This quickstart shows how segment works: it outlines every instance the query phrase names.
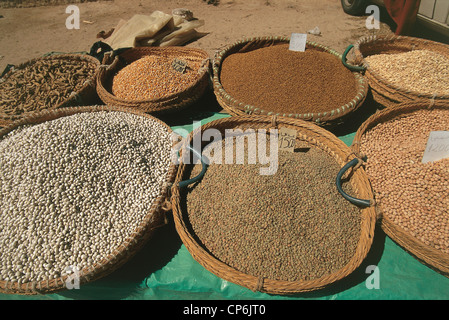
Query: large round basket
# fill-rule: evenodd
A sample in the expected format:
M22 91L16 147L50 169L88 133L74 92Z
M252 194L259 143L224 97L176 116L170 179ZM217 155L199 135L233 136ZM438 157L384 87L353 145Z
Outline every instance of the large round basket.
M222 49L216 53L213 63L213 89L219 103L230 115L244 115L248 114L253 115L277 115L314 122L319 125L323 125L327 123L340 123L344 116L348 115L356 110L362 105L366 98L369 87L366 80L360 72L353 72L355 86L357 92L353 98L349 100L343 105L330 105L328 111L311 113L296 113L282 114L263 109L261 106L247 104L245 101L240 101L231 95L224 88L220 77L223 63L226 58L232 54L252 51L261 48L283 44L287 44L291 41L289 37L255 37L241 40ZM314 42L306 41L306 50L315 50L328 53L336 58L341 59L341 54L330 48ZM298 101L299 106L302 102ZM308 98L304 97L305 101Z
M348 46L343 56L343 63L351 70L364 72L370 86L374 100L384 107L389 107L417 100L440 100L445 101L449 100L449 95L431 94L413 91L394 84L389 80L372 70L366 60L366 58L372 55L383 54L395 54L408 52L414 50L426 50L433 51L449 58L449 46L445 44L419 38L404 36L393 35L383 36L374 36L364 37L360 39L353 45ZM352 64L348 64L346 56L353 47L354 51L354 58Z
M169 190L176 176L177 166L171 161L166 177L160 192L152 203L150 207L146 208L146 213L135 230L128 235L125 240L112 250L110 254L103 256L99 262L82 268L78 273L77 283L80 287L84 284L94 281L108 275L119 268L135 255L152 236L158 228L166 225L167 221L166 212L170 210L169 198ZM121 112L133 114L158 123L166 127L171 133L171 129L163 122L147 114L140 111L126 108L114 107L102 105L92 105L94 106L72 107L55 110L48 110L28 115L16 121L0 130L0 138L2 139L12 131L23 126L31 126L40 124L64 117L70 116L81 113L108 112ZM66 283L73 283L73 274L71 275L62 275L57 278L53 278L40 281L32 281L24 282L0 280L0 292L10 294L28 295L47 294L54 293L70 289Z
M0 90L10 91L20 87L26 87L28 94L22 94L24 101L19 104L18 107L11 107L6 100L1 101L4 105L0 110L0 126L5 126L29 113L44 110L50 110L73 106L81 106L98 104L99 100L96 92L95 83L96 75L99 69L100 61L92 56L85 54L52 54L50 55L30 60L15 67L7 73L0 80ZM11 88L1 83L4 83L17 72L35 67L39 70L33 76L33 80L24 80L24 83L15 83ZM87 71L79 71L76 82L72 82L67 86L64 68L68 63L73 64L79 64L81 70L85 70L89 69L95 71L88 74ZM58 97L45 103L45 106L39 105L35 103L36 99L43 99L50 95L46 88L51 85L53 90L52 95L56 92Z
M176 179L172 188L172 210L177 231L184 244L195 260L212 273L221 278L254 291L272 294L287 295L321 289L327 287L351 274L364 260L372 244L376 222L376 214L370 200L359 200L363 199L373 199L368 179L362 169L353 170L350 181L356 196L351 198L364 202L357 205L362 217L360 226L361 230L360 237L354 254L347 265L336 272L313 280L295 281L277 280L245 273L225 263L214 256L198 239L191 225L185 204L188 185L193 180L201 185L201 180L189 179L191 170L195 164L187 164L181 160ZM306 121L283 117L255 115L250 115L231 117L213 121L193 131L184 141L185 148L192 148L192 144L196 136L211 128L219 130L223 137L228 129L245 129L264 130L286 128L296 130L298 134L296 142L301 143L308 143L325 151L340 164L343 170L354 159L347 163L351 157L351 151L343 142L317 125ZM353 205L358 202L354 202L348 205ZM205 146L203 141L202 151Z
M209 85L210 61L208 53L201 49L173 46L175 47L140 47L130 48L117 54L106 53L103 63L97 78L97 92L102 101L107 105L133 108L153 114L159 114L175 112L189 106L201 97ZM167 58L173 61L180 60L187 63L191 62L200 63L201 65L197 71L198 77L179 92L173 93L150 99L140 100L129 100L117 97L112 92L112 85L114 77L120 70L145 56L154 56Z
M413 175L411 171L392 174L388 172L388 166L381 176L376 176L372 173L365 167L369 163L370 158L367 154L368 150L365 146L370 140L363 139L377 126L395 122L404 119L406 122L407 117L413 115L418 112L425 112L431 114L437 111L442 111L449 116L449 103L440 101L431 104L421 101L406 103L385 109L374 114L363 123L357 132L351 147L356 155L367 162L364 166L371 182L373 185L375 179L380 179L387 176L392 180L401 179L400 176L407 177L408 184L399 189L401 196L391 195L393 202L398 204L412 201L413 205L409 212L403 213L408 219L415 220L419 219L420 229L425 229L429 227L434 223L432 219L439 211L433 209L426 214L426 218L417 218L416 212L421 212L420 202L421 194L410 200L409 192L405 189L410 185L417 186L419 182L425 182L426 188L432 188L432 185L441 187L442 182L436 182L429 177L427 177L423 180ZM429 244L428 239L425 241L416 234L412 233L410 228L406 228L394 220L393 215L398 214L399 209L390 207L383 204L379 199L379 193L383 192L385 197L389 197L390 193L386 194L381 188L372 186L381 226L387 235L418 260L429 267L446 276L449 276L449 254L442 251ZM386 148L383 140L378 139L374 141L379 149L372 157L382 153L386 154L395 152L393 149ZM403 148L407 154L410 154L410 148L397 141L398 148ZM438 227L432 226L432 230L438 230L442 232L449 232L442 226ZM416 128L416 132L420 132L420 128ZM397 134L393 134L398 140ZM442 199L437 200L440 204Z

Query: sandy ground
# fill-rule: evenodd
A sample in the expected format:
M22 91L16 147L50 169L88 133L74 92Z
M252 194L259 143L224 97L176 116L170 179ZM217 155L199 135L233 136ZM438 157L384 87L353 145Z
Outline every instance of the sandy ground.
M246 37L261 36L290 36L292 32L304 33L318 26L321 31L321 36L309 35L308 39L328 46L341 52L350 44L362 36L374 32L365 28L366 17L354 17L344 13L338 0L234 0L222 0L216 7L202 0L187 0L183 1L165 0L112 0L77 4L80 9L81 26L79 30L68 30L64 24L69 15L65 13L67 5L26 8L0 9L0 52L0 72L9 64L18 64L50 52L69 52L88 51L93 43L97 41L96 34L101 31L108 31L116 26L120 19L128 19L137 14L149 14L156 10L171 13L174 8L189 8L197 19L205 19L205 25L196 29L205 35L187 45L207 50L212 57L217 49ZM375 33L392 33L390 26L381 22L381 29Z

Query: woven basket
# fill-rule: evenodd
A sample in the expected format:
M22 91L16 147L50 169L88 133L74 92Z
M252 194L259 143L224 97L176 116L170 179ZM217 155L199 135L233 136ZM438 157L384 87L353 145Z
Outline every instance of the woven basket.
M376 204L376 208L381 226L387 235L418 260L429 267L448 277L449 275L449 255L424 243L396 224L387 216L382 214L382 208L380 204ZM449 103L440 101L430 104L428 102L417 101L406 103L385 109L374 114L363 123L355 135L353 143L351 147L354 153L360 158L366 157L360 153L362 145L362 139L364 135L377 125L398 119L409 114L426 109L430 112L437 109L449 111ZM379 140L379 144L383 143ZM390 153L390 150L385 151Z
M187 164L180 162L176 179L172 189L172 210L177 231L184 244L195 260L212 273L223 279L250 289L256 291L274 294L287 295L302 292L312 291L326 287L342 279L352 273L362 262L370 249L373 239L376 220L375 210L370 204L360 209L362 216L361 235L355 254L349 263L337 272L317 279L298 282L282 281L256 277L237 270L212 256L196 239L187 217L184 207L186 187L184 188L191 169L194 164ZM195 136L210 128L218 129L224 137L225 129L265 129L285 127L293 129L298 132L297 142L304 141L323 150L332 156L339 164L343 165L351 155L350 149L343 142L327 131L309 122L290 118L271 116L252 116L246 115L230 117L213 121L193 131L184 142L186 147L191 144ZM369 183L363 169L354 171L350 181L354 191L360 198L373 199Z
M359 71L364 71L373 95L373 99L384 107L390 107L404 103L420 100L438 100L445 101L449 100L449 95L434 95L410 91L393 84L372 70L366 62L365 58L371 55L380 54L394 54L406 52L414 50L427 50L436 52L445 56L449 59L449 46L445 44L419 38L404 36L391 35L385 36L374 36L364 37L358 40L355 44L348 47L343 56L343 62L350 70ZM354 65L347 64L345 55L354 47Z
M209 55L203 50L192 48L171 46L173 47L141 47L131 48L117 55L105 54L102 67L97 78L97 92L102 101L107 105L134 108L153 114L161 114L178 111L187 107L199 99L203 94L209 85L209 73L210 66ZM112 94L112 82L113 78L118 71L124 67L141 58L148 55L153 55L188 61L202 62L202 65L198 71L199 77L186 88L183 91L153 99L136 101L123 99L119 98Z
M50 110L73 106L82 106L96 104L100 101L96 93L95 84L96 73L98 72L100 65L100 61L89 55L85 54L54 54L43 57L33 59L21 64L8 72L2 79L6 79L12 75L17 70L25 68L41 60L52 61L75 61L86 61L96 70L94 75L92 77L83 80L83 84L81 88L78 92L73 92L64 99L66 100L45 109ZM30 112L41 111L39 110L32 110L17 114L16 114L15 110L8 110L0 109L0 126L5 126L21 118ZM39 83L39 86L43 85L45 83Z
M315 122L316 124L323 125L327 123L338 123L345 116L355 111L362 105L366 98L369 87L363 75L358 72L353 72L355 82L357 86L357 93L353 99L342 106L330 106L329 111L317 113L293 114L281 114L264 110L259 106L247 105L244 101L240 101L232 97L224 88L220 79L220 75L223 61L230 55L235 53L252 51L261 48L276 45L289 43L290 39L287 37L261 37L257 38L251 38L242 40L228 46L217 52L213 64L213 84L214 92L220 105L231 115L246 115L244 114L256 115L260 114L270 115L275 114L279 116L291 117L292 118ZM316 50L328 53L335 56L341 60L341 54L329 48L314 42L307 41L306 45L306 49L311 50Z
M165 212L170 210L170 205L168 200L170 187L175 178L177 166L172 164L167 175L166 183L166 188L162 188L161 192L148 211L142 222L127 239L109 255L104 257L100 262L89 267L86 267L79 271L79 282L80 286L108 275L119 268L135 255L151 237L157 228L164 226L167 222ZM165 123L149 115L139 111L116 107L104 106L85 106L83 107L73 107L55 110L48 110L28 115L16 121L0 130L0 138L2 138L10 132L19 127L25 125L34 125L63 117L86 112L113 111L117 111L130 113L147 118L152 121L162 124L171 130ZM10 294L28 295L45 294L59 292L67 289L66 285L68 277L67 275L54 279L50 279L37 282L32 282L22 283L0 280L0 292Z

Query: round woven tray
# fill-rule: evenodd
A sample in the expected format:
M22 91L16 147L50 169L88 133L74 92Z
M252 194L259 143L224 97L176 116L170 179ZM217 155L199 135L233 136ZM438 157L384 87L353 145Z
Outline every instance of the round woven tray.
M98 103L98 98L95 86L96 73L98 72L100 65L100 61L92 56L85 54L53 54L47 56L33 59L14 67L14 69L9 71L2 79L6 79L12 75L17 70L19 70L31 65L41 60L51 60L55 61L57 60L62 61L66 60L77 61L87 61L96 71L94 75L88 79L85 80L81 88L78 92L72 92L65 100L46 109L50 110L73 106L81 106L90 105ZM18 114L13 111L9 111L0 109L0 126L5 126L23 117L30 112L35 112L41 110L34 110ZM39 86L44 84L40 83Z
M270 115L274 114L281 116L315 122L316 124L323 125L329 122L336 123L345 116L355 111L362 105L366 98L369 87L367 82L363 75L358 72L353 72L355 82L357 86L357 93L355 97L342 106L330 106L329 111L317 113L308 113L300 114L296 113L290 114L283 114L267 111L258 106L249 105L232 97L224 88L220 79L222 64L226 57L234 53L250 51L265 47L281 44L289 43L290 39L287 37L255 37L241 40L222 49L216 53L213 63L213 86L214 92L220 105L231 115L243 115L247 114L254 115ZM342 58L341 54L332 49L311 41L307 41L306 45L306 49L311 50L317 50L328 53L335 56L339 59Z
M376 203L376 211L377 209L381 227L389 237L422 263L444 275L449 277L449 255L424 243L396 224L387 216L382 214L382 206ZM354 153L360 158L364 157L360 152L362 144L362 138L366 133L377 125L398 119L412 113L426 109L430 112L437 109L445 110L449 110L449 103L440 101L430 104L428 102L416 101L414 102L406 103L385 109L376 113L366 120L360 127L355 136L351 147ZM391 150L386 150L386 152L391 152ZM379 140L379 144L383 143Z
M445 101L449 100L449 95L434 95L411 91L405 89L393 84L372 70L366 62L365 58L371 55L380 54L394 54L406 52L413 50L427 50L436 52L449 58L449 46L445 44L419 38L404 36L390 35L384 36L374 36L364 37L358 40L355 44L348 47L343 56L343 62L350 70L359 71L363 71L369 83L374 100L385 107L389 107L417 100L440 100ZM346 54L353 48L354 50L354 58L353 65L346 63Z
M135 255L151 237L157 228L166 225L167 221L165 216L166 212L170 210L169 198L169 193L170 187L176 177L177 166L173 163L170 168L165 182L166 186L155 200L141 223L132 234L109 255L104 257L101 262L84 268L79 271L79 282L80 286L108 275L119 268ZM48 110L28 115L16 121L0 130L0 139L18 127L25 125L33 125L80 113L106 111L117 111L130 113L147 118L152 121L162 124L171 130L165 123L149 115L139 111L125 108L96 105L94 106L72 107L55 110ZM59 292L67 289L67 284L68 275L53 279L22 283L0 280L0 292L10 294L28 295L45 294Z
M311 291L324 288L344 278L353 272L364 260L372 244L376 222L376 214L370 200L364 207L360 207L362 216L361 234L355 254L347 265L337 272L326 275L318 279L294 282L288 281L281 281L253 276L242 272L228 265L211 255L207 249L197 241L184 208L185 196L186 189L184 184L189 177L190 171L194 164L186 164L181 161L178 168L178 172L172 190L172 210L177 231L184 244L195 260L212 273L223 279L250 289L256 291L274 294L286 295L303 292ZM247 116L236 116L213 121L193 131L184 141L184 146L190 146L195 136L210 128L218 129L224 135L226 129L265 129L285 127L296 130L298 134L297 142L304 141L323 150L333 157L342 167L351 156L351 151L342 141L324 129L306 121L290 118L271 116ZM372 199L372 194L369 182L363 169L353 170L350 180L353 189L359 198Z
M133 108L154 114L160 114L177 111L187 107L199 99L203 94L209 85L210 62L208 53L200 49L173 46L171 47L141 47L131 48L122 52L117 55L111 54L106 54L99 72L97 79L97 92L101 100L107 105ZM202 65L198 71L199 77L187 87L183 91L153 99L141 100L128 100L119 98L112 94L112 82L113 78L118 71L124 67L141 58L150 55L160 56L188 61L202 62Z

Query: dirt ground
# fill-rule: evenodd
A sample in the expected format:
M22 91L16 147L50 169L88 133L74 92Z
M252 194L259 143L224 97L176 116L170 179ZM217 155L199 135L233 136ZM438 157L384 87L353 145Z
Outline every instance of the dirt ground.
M65 11L67 5L47 6L28 8L0 8L0 71L4 70L7 64L18 64L50 52L71 52L88 51L93 43L97 41L96 34L101 31L108 31L116 26L120 19L128 19L137 14L150 14L157 9L170 14L174 8L186 8L191 10L196 18L205 20L205 25L197 29L204 36L187 45L207 50L212 57L217 49L246 37L261 36L290 36L292 32L303 33L318 26L322 35L309 35L308 39L328 46L340 52L361 36L374 33L365 27L366 17L354 17L344 13L338 0L221 0L218 5L209 4L203 0L186 0L182 1L168 0L111 0L105 1L78 3L81 24L80 29L67 30L65 23L69 15ZM392 33L390 26L381 22L381 29L375 33Z

